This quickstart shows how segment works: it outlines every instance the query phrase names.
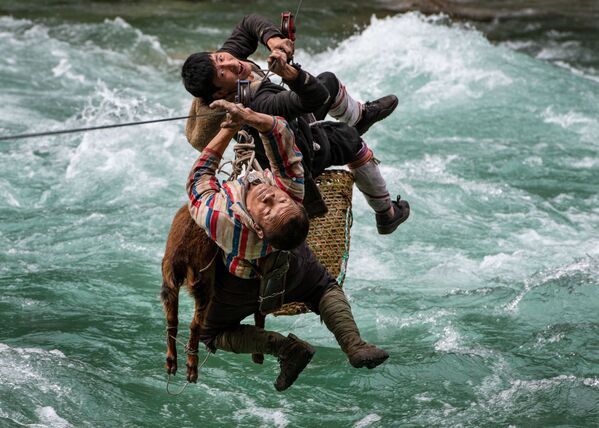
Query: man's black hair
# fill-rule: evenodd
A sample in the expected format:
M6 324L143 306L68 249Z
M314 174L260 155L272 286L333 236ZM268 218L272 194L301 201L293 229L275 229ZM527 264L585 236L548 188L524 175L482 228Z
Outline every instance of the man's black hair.
M199 52L191 55L187 58L182 68L181 76L186 90L194 96L202 99L205 103L210 104L213 100L213 95L219 88L213 84L213 80L216 75L216 69L213 63L209 52Z
M309 231L309 220L307 212L303 205L298 204L299 211L297 215L293 216L290 220L279 227L276 230L270 231L263 229L264 233L264 239L269 242L270 245L279 250L291 250L297 247L305 241Z

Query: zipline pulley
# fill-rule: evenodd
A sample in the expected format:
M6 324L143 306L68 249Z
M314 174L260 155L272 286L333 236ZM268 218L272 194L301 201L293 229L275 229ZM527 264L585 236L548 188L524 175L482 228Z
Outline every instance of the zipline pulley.
M245 107L249 106L251 101L251 90L250 86L251 82L250 80L237 80L237 93L235 97L235 102L240 103Z
M295 41L295 22L293 13L287 11L281 13L281 31L285 37L292 41Z

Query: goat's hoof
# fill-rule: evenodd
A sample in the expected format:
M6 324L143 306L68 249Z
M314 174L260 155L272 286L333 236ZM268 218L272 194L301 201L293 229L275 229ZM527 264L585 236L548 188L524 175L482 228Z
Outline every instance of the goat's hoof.
M191 365L187 364L187 381L191 383L197 383L198 375L198 368L197 364L193 365Z
M167 357L166 360L166 365L165 365L167 372L167 374L171 375L175 375L177 370L177 365L176 358L171 357Z

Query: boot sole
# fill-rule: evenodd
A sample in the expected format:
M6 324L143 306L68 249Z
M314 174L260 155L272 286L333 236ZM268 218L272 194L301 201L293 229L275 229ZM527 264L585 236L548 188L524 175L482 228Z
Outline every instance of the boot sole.
M382 355L382 356L375 358L361 360L355 363L355 364L350 361L350 364L355 368L360 368L365 367L369 369L372 369L378 366L388 359L389 355Z

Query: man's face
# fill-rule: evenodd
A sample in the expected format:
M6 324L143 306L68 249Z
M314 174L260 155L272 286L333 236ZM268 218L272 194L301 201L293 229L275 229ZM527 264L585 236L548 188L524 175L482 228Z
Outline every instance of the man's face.
M281 225L287 222L290 218L299 215L299 208L289 195L276 186L261 183L256 185L251 185L246 196L246 206L251 216L254 220L256 224L256 231L260 239L264 237L263 230L275 230Z
M237 80L242 80L247 79L251 74L251 63L244 61L240 61L230 54L225 52L215 52L210 55L216 69L216 74L213 80L213 84L219 88L212 96L216 99L226 98L237 91Z

